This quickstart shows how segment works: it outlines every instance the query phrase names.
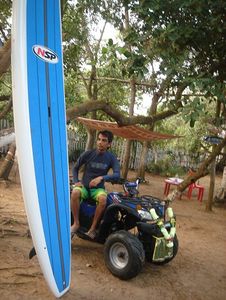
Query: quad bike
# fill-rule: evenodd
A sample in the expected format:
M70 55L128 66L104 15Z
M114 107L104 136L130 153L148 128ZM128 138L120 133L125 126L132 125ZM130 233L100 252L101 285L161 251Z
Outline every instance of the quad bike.
M120 179L118 182L112 182L113 184L118 183L123 185L124 192L112 192L108 194L106 209L97 229L97 235L93 241L104 244L104 259L107 267L113 275L125 280L135 277L141 270L145 260L152 263L162 265L168 263L176 256L178 249L178 241L176 233L176 222L172 209L169 205L169 201L163 201L157 198L147 195L139 196L138 188L140 180L139 177L136 181L132 182ZM86 231L90 228L95 211L96 206L94 202L88 199L87 201L81 203L80 208L80 228L77 233L80 238L87 239Z

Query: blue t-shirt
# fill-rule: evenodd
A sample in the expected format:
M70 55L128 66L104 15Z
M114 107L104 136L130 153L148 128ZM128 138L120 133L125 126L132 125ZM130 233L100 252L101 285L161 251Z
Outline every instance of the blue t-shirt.
M83 176L81 181L83 185L87 188L89 188L89 184L91 180L99 176L103 176L103 181L94 188L104 188L104 182L112 179L116 179L120 178L120 166L118 161L116 157L110 152L106 151L102 153L95 150L88 150L81 155L78 159L74 167L73 172L73 176L74 182L79 182L78 174L80 169L82 165L85 165ZM108 171L111 169L113 170L113 174L108 175Z

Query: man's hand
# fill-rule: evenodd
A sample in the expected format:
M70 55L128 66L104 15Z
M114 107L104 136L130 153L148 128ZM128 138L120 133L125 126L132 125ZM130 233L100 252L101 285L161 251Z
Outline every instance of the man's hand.
M90 181L89 186L90 188L95 187L104 179L102 178L104 177L100 176L98 177L97 177Z
M75 185L73 186L78 187L82 187L84 185L80 182L77 182L73 184Z

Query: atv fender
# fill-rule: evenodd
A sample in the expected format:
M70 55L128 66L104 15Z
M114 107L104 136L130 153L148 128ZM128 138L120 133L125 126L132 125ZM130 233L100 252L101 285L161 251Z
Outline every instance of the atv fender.
M115 204L116 203L109 205L106 209L104 216L104 220L109 220L110 216L115 214L117 211L124 212L133 216L138 219L136 220L138 221L142 220L141 219L138 213L135 209L123 204L119 203Z
M137 225L138 231L141 232L145 233L151 236L154 235L159 235L160 231L158 227L155 223L153 224L146 223L142 222L138 222Z

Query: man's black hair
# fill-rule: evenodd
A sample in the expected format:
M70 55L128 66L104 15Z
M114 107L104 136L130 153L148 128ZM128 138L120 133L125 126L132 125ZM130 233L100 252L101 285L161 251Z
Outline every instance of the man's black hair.
M113 139L113 135L111 131L105 130L100 131L98 132L98 136L101 134L106 137L108 138L108 142L111 143Z

